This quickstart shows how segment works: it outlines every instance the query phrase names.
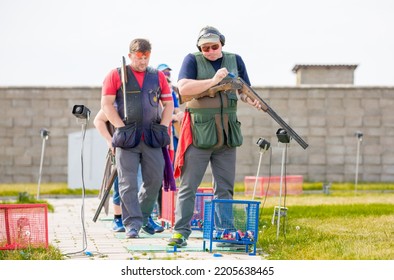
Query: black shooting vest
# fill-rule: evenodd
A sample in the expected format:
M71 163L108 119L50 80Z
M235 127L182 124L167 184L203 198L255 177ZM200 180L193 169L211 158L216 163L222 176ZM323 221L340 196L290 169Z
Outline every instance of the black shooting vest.
M193 140L193 145L201 149L219 148L224 145L231 147L236 147L241 145L243 140L240 127L240 123L237 118L237 97L236 90L219 91L214 97L203 97L189 101L186 106L190 113L191 117ZM210 79L215 75L216 71L208 60L203 56L200 51L195 54L197 65L197 80ZM223 57L221 67L225 67L237 77L238 73L235 54L223 52Z
M145 142L150 139L152 124L159 124L161 120L161 112L162 110L159 103L161 92L159 81L158 71L152 67L148 67L146 71L142 87L140 87L129 65L127 68L126 99L126 107L125 105L122 88L118 89L115 102L116 102L119 115L126 125L132 124L136 126L135 137L138 143L144 133ZM127 114L127 119L125 119L125 107ZM120 68L118 68L119 76L121 72Z

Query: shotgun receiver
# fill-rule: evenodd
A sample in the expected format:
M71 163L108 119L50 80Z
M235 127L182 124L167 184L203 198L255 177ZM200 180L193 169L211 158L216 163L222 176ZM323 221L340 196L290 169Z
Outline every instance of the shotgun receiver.
M257 99L259 101L262 110L270 115L288 134L304 149L308 148L308 144L289 126L264 100L246 83L245 82L242 78L238 77L237 79L236 77L236 83L238 83L243 86L242 87L240 91L248 97L253 101Z

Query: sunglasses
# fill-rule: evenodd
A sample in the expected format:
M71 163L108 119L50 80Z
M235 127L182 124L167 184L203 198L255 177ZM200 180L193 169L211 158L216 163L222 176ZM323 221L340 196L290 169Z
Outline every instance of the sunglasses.
M146 56L146 58L149 58L150 54L150 52L148 51L144 52L136 51L138 52L134 52L135 56L138 58L143 58L141 57Z
M219 48L219 44L213 44L215 45L207 46L202 46L201 49L203 52L209 52L210 48L211 49L214 51L218 50Z

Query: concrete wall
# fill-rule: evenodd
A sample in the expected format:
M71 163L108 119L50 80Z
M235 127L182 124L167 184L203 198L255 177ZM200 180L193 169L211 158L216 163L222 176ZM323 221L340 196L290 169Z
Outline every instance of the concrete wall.
M243 181L245 176L255 176L260 165L260 176L281 175L283 151L287 151L287 157L284 166L287 175L304 175L304 181L354 181L355 175L358 138L353 134L360 130L364 135L360 144L359 181L375 181L394 182L394 87L318 86L298 86L296 87L272 87L256 88L255 90L286 123L310 145L305 150L293 140L287 145L278 143L276 133L279 126L268 114L254 109L240 101L239 114L244 136L244 145L238 149L237 168L237 181ZM87 128L93 128L92 120L100 108L100 87L0 87L0 111L2 115L0 122L0 183L27 182L37 182L38 178L43 140L40 135L40 129L45 128L51 132L46 144L42 178L42 182L67 182L68 174L68 134L81 131L81 126L72 114L72 109L75 104L85 105L91 110L92 116ZM267 139L273 148L263 154L255 142L261 137ZM209 169L205 180L211 180Z
M321 85L325 84L334 85L354 85L354 72L358 65L295 65L292 71L296 73L296 85Z
M354 135L356 131L362 131L364 135L360 144L359 181L394 181L394 148L392 144L394 139L394 88L382 87L363 87L345 86L337 87L302 86L298 87L283 87L258 89L259 94L264 100L268 100L270 105L310 146L304 151L293 139L290 144L287 155L286 168L287 174L302 175L306 181L354 181L355 175L358 138ZM276 134L278 126L268 115L248 108L242 104L240 112L245 139L244 145L239 149L238 168L238 175L256 175L260 153L255 143L259 137L264 137L272 143L272 156L265 154L262 158L261 173L276 175L280 175L282 159L283 145L278 145ZM272 163L270 169L270 158Z
M45 152L43 166L42 182L67 182L68 158L68 134L81 131L81 125L76 123L76 119L72 114L72 109L75 104L84 104L91 110L92 114L96 114L100 106L99 102L101 93L100 88L68 88L58 87L22 88L2 87L0 91L0 110L2 114L0 121L0 182L4 183L13 182L38 182L38 178L43 140L40 135L41 127L49 130L50 134L45 146ZM87 128L93 128L92 120Z

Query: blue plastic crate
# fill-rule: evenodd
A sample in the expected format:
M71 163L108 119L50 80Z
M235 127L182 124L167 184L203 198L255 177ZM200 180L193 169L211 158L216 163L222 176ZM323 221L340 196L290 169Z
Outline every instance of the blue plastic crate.
M245 252L249 252L250 246L253 246L253 251L251 255L256 255L256 243L258 239L259 206L260 202L256 201L236 200L229 200L213 199L210 201L205 201L204 207L203 244L203 250L205 251L207 241L209 241L209 251L212 252L212 247L213 243L229 243L229 245L245 245Z

